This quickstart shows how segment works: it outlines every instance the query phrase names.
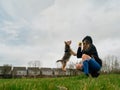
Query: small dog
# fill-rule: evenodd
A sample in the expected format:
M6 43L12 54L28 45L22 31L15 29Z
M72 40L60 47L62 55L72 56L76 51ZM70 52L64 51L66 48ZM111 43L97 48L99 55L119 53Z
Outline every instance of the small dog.
M66 41L64 42L65 44L65 51L64 55L61 60L57 60L56 62L61 62L62 64L62 70L65 71L66 71L65 67L71 56L72 55L70 47L71 41Z

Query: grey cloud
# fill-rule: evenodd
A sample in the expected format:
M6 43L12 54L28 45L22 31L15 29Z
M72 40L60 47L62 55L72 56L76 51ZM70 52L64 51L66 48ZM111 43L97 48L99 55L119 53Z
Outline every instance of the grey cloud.
M31 10L37 9L33 15L29 8L26 7L24 11L23 10L23 14L19 15L20 18L26 18L24 19L32 18L29 20L29 24L25 25L26 29L27 27L29 28L28 33L25 34L27 35L24 39L28 42L26 45L20 46L22 45L16 47L15 51L12 51L13 47L8 45L3 48L8 48L8 50L11 50L11 54L5 49L4 55L7 54L9 59L10 58L15 58L14 60L16 63L18 58L18 60L22 59L21 64L25 59L26 63L32 59L40 59L43 65L41 66L45 66L56 67L56 63L55 62L56 60L61 58L64 52L64 40L72 40L72 44L71 46L75 52L76 50L77 52L77 46L79 41L81 41L83 37L87 35L91 35L94 41L94 43L98 49L99 54L100 52L100 57L104 58L103 57L109 54L118 55L118 54L120 50L120 42L119 44L120 34L119 36L120 30L119 31L120 25L119 26L120 20L120 18L119 20L120 12L120 1L106 0L107 1L102 0L98 1L99 0L74 0L76 1L70 0L55 0L48 3L44 1L46 3L40 2L47 8L40 7L40 9L39 10L37 6L34 8L34 4L31 4L33 9ZM21 5L16 2L14 2L18 4L18 8L16 8L16 11L17 15L19 14L17 10L19 10L20 6ZM78 60L76 57L72 57L71 60L77 61ZM26 13L28 9L30 11L27 15ZM27 18L28 14L31 14L29 18ZM1 53L4 51L2 49ZM19 53L16 52L19 50ZM21 48L22 46L22 50L20 50Z

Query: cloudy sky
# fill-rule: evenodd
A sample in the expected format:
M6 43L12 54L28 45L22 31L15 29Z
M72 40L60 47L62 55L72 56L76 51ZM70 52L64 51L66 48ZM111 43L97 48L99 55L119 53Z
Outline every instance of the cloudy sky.
M0 65L6 64L10 64L14 66L28 66L28 62L36 60L40 60L42 68L43 67L57 67L56 60L61 59L64 53L64 41L67 40L72 40L71 48L75 51L77 51L78 44L86 35L90 35L93 39L94 43L98 50L99 56L102 58L107 57L105 56L112 55L119 56L120 52L120 1L118 0L64 0L0 0ZM77 57L72 56L70 60L76 62L80 59L75 58Z

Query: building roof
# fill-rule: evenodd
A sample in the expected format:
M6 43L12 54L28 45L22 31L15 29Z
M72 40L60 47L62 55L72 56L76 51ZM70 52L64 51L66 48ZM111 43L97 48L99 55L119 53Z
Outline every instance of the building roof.
M40 70L39 67L28 67L28 70Z
M53 70L50 68L41 68L41 70Z
M13 70L26 70L26 67L13 67Z

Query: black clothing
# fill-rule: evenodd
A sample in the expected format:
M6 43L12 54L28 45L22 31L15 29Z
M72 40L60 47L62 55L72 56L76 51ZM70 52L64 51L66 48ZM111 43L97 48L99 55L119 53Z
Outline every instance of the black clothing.
M77 58L81 58L82 56L82 54L86 54L95 59L100 65L101 66L102 66L102 62L98 55L98 53L95 46L92 44L90 44L89 48L86 50L82 50L81 52L81 47L78 48L77 54Z

